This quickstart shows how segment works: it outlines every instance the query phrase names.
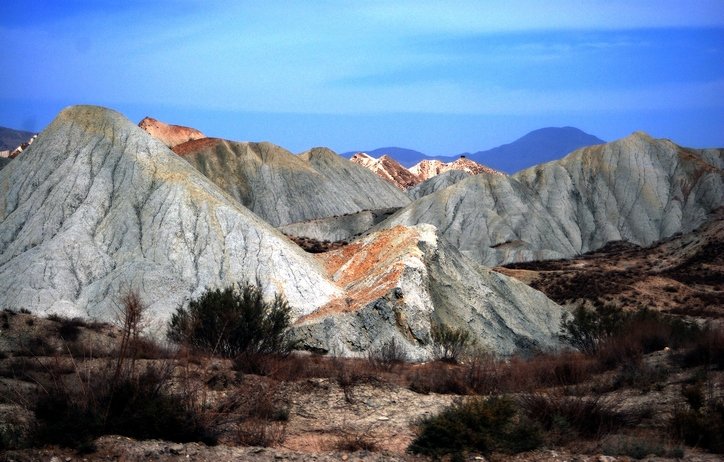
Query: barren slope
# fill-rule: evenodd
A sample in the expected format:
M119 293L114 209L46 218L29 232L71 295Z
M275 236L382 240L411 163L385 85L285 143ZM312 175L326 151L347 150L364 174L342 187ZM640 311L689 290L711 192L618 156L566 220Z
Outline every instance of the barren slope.
M503 273L523 280L561 304L586 302L596 305L611 303L629 309L636 309L642 306L676 314L708 318L724 318L724 210L720 209L698 229L689 233L676 235L648 247L642 247L623 242L612 242L600 249L573 259L513 264L496 269Z
M511 177L486 175L477 175L415 201L378 226L387 227L403 224L431 223L438 227L444 236L465 254L486 265L514 262L567 257L599 248L609 241L624 240L640 245L647 245L680 231L687 232L701 224L713 210L722 205L724 194L721 150L695 150L680 147L667 140L655 140L642 133L636 133L619 141L578 150L563 159L525 170Z
M397 227L373 233L342 248L319 256L331 278L345 290L345 294L299 320L295 328L296 335L309 348L346 355L359 355L394 338L407 348L412 358L427 359L432 351L431 326L438 324L471 331L479 346L501 354L556 348L562 309L541 293L516 280L489 270L463 257L443 239L439 239L434 226L422 225L413 228Z
M176 308L191 296L198 296L206 286L228 285L243 280L260 283L267 291L284 293L298 314L306 314L338 292L310 257L255 215L248 211L154 138L114 111L86 105L65 109L26 152L0 172L0 306L28 309L37 313L60 312L67 316L87 316L104 319L112 318L118 297L128 290L137 290L151 308L152 318L161 325Z
M273 225L278 226L290 223L357 212L361 210L403 206L410 202L406 195L365 169L359 167L329 151L332 168L320 168L301 156L296 156L280 147L269 143L234 142L208 138L179 145L173 149L198 170L247 207Z

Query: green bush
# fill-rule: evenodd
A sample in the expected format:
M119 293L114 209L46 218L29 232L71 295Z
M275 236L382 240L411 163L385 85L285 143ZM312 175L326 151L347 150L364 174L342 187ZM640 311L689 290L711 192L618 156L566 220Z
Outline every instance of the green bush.
M180 307L172 317L168 327L167 336L172 341L187 345L198 350L231 358L243 355L251 356L262 354L288 353L294 345L287 338L286 332L291 323L291 310L285 299L277 294L271 302L264 301L260 288L245 283L236 288L232 287L221 289L208 290L197 299L190 302L188 309Z
M534 449L542 442L537 427L519 413L515 401L504 397L493 397L486 399L479 398L459 402L444 410L439 414L423 420L419 425L419 434L408 448L410 452L436 457L451 455L458 458L467 452L478 452L486 455L494 452L515 453Z

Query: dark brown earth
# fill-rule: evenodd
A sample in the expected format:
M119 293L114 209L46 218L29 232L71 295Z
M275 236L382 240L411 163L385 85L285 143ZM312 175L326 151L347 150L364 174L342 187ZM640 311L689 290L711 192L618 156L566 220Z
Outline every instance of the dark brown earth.
M668 313L707 319L724 319L724 211L720 209L701 228L686 234L678 234L645 248L623 241L611 242L602 248L571 259L518 263L496 268L499 272L522 280L560 304L587 304L595 306L611 304L627 309L646 307Z
M430 459L406 453L406 449L416 435L419 419L436 414L479 383L492 390L507 388L515 395L532 391L552 396L596 398L636 421L621 429L589 438L571 440L563 435L560 444L520 454L467 455L466 460L615 462L636 460L630 453L649 461L717 461L721 457L685 446L670 435L667 422L672 413L687 406L682 390L695 384L705 387L707 399L723 399L724 371L684 368L678 365L676 352L663 350L645 356L637 367L636 380L627 380L626 369L596 372L574 385L559 385L541 378L564 363L550 356L530 360L512 359L509 363L477 358L457 365L442 363L399 365L381 368L366 359L346 360L308 354L265 364L265 376L239 373L229 360L166 350L148 347L140 365L172 366L174 389L194 388L194 395L219 423L219 444L215 446L154 440L138 441L124 436L106 435L95 440L95 452L80 454L71 449L57 447L11 448L0 454L0 461L78 461L82 460L161 461L193 460L210 461L244 460L387 461L421 461ZM0 434L26 435L34 425L30 396L41 391L42 376L53 371L68 380L103 367L105 362L113 360L120 333L113 325L77 323L77 338L67 326L73 322L57 318L50 320L3 310L0 343ZM248 420L249 409L261 406L286 410L287 420ZM242 444L244 433L261 427L272 435L268 448ZM568 367L584 370L591 361L574 356ZM470 375L478 367L493 380ZM648 450L662 455L643 457ZM229 402L236 406L229 412Z

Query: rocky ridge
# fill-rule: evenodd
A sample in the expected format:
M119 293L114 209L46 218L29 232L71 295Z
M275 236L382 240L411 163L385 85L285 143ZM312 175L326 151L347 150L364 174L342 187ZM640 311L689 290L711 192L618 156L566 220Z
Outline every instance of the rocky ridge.
M174 151L208 178L242 204L274 226L359 212L364 210L403 206L410 202L405 194L362 167L358 166L328 150L320 155L329 158L330 167L321 162L319 167L303 156L297 156L281 147L268 143L236 142L213 138L206 138L188 142L174 147Z
M615 142L580 149L562 159L525 170L512 176L492 175L476 175L417 200L380 224L380 228L429 222L438 227L442 235L464 254L481 263L492 266L504 263L568 257L599 248L609 241L622 240L645 246L680 231L687 232L702 224L711 212L723 204L724 193L722 163L723 150L697 150L680 147L668 140L656 140L640 132Z
M450 170L433 177L411 188L407 191L408 195L413 201L441 190L471 176L471 173L460 170Z
M495 170L478 163L463 156L451 162L443 162L439 160L424 160L410 168L411 172L419 177L423 181L427 180L445 172L454 170L461 171L474 175L482 173L486 173L496 175L506 175L503 173Z
M400 208L386 208L388 209L366 210L360 212L293 223L278 227L279 230L288 235L298 237L304 237L321 241L347 241L353 239L367 231L375 225L387 218Z
M171 148L183 143L193 140L205 138L204 134L198 130L190 127L168 124L162 122L150 117L146 117L139 122L138 126L143 129L155 138L159 140L167 146Z
M377 159L364 153L357 153L350 158L351 161L360 165L372 171L382 178L397 186L401 189L405 190L419 183L421 178L404 167L392 158L386 155L384 155Z
M439 160L423 160L408 169L387 155L375 158L365 153L357 153L352 156L350 160L372 171L382 178L393 184L399 188L405 190L412 188L421 183L443 173L450 171L460 171L472 175L484 173L500 175L504 174L468 159L463 156L451 162L443 162Z

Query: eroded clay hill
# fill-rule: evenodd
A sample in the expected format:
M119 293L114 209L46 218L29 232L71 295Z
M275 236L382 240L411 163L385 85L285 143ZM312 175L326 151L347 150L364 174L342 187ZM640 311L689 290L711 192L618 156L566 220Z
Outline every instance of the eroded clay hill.
M460 255L458 251L438 235L433 225L420 225L412 228L399 226L370 234L342 248L318 256L330 276L345 292L344 296L334 299L316 311L301 318L295 327L295 333L307 348L345 355L358 355L394 339L407 348L409 356L418 360L428 358L432 351L431 329L433 325L443 324L455 329L472 330L479 347L505 355L515 352L555 349L559 346L557 335L563 310L548 298L517 280L492 271Z
M444 237L466 255L486 265L568 257L600 248L609 241L623 240L644 246L679 232L688 232L703 223L709 214L724 203L722 159L724 150L697 150L680 147L668 140L655 139L639 132L618 141L577 150L563 159L524 170L512 176L476 175L419 199L378 226L384 227L430 223L438 227Z
M78 106L65 109L25 152L0 172L0 187L4 192L0 200L0 305L41 314L55 312L69 317L80 316L106 320L112 319L119 296L130 290L137 290L148 305L153 318L162 325L178 306L210 286L224 286L246 280L261 283L268 293L284 293L299 315L308 313L340 292L311 258L273 228L222 191L156 139L118 113L98 107Z
M297 222L358 212L364 210L404 206L410 202L404 193L367 170L325 149L316 149L313 158L308 154L299 156L271 143L236 142L207 138L186 143L175 147L174 151L242 204L275 226Z

